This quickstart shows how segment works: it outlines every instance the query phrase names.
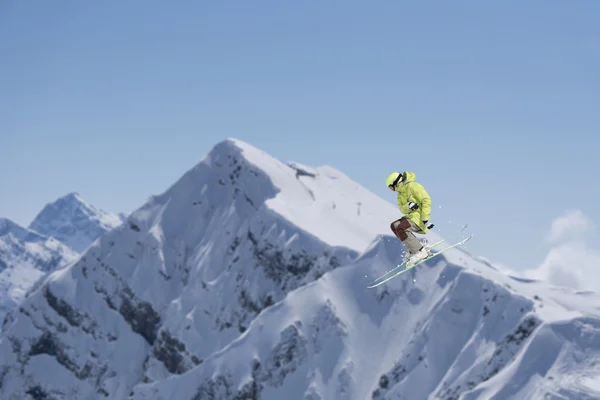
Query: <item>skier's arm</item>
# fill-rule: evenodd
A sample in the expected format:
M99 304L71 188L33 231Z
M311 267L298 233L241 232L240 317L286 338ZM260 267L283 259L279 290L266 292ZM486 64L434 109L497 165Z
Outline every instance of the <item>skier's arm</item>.
M402 201L400 194L398 194L397 199L397 204L400 210L403 214L408 214L410 211L405 203L405 202Z
M424 222L430 220L431 206L431 198L426 190L421 184L414 182L411 186L412 193L418 202L421 213L421 218Z

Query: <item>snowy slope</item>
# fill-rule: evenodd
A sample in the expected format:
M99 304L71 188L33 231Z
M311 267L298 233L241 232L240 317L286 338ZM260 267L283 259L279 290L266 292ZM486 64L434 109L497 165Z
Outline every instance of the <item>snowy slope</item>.
M22 227L8 219L0 218L0 326L6 313L20 303L28 289L45 273L64 266L75 259L77 254L64 244L53 238L49 238Z
M46 398L59 399L361 399L494 398L540 398L549 393L559 398L594 398L599 373L599 295L558 290L537 282L516 281L461 250L454 250L376 289L366 289L368 281L397 263L403 246L387 235L390 222L399 216L394 206L370 193L331 167L311 168L296 164L284 164L244 142L229 140L218 144L205 158L165 192L152 198L129 216L127 221L95 242L76 263L49 275L8 320L0 340L0 399ZM440 238L432 231L430 240Z
M377 289L365 289L365 271L370 271L374 263L383 268L401 255L392 238L380 239L355 264L336 269L315 282L295 291L260 315L242 336L189 372L156 383L137 385L132 399L236 399L240 398L287 399L584 399L599 398L600 362L600 295L553 290L540 283L514 281L457 250L443 259L429 263Z
M115 215L97 208L83 200L77 193L70 193L46 205L29 226L30 229L47 236L53 236L73 249L78 252L82 252L98 237L120 225L124 219L122 215Z

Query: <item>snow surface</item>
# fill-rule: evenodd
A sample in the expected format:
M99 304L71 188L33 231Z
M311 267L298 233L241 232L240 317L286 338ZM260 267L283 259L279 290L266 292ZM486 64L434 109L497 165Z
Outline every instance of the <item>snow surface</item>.
M78 193L72 192L58 199L52 203L48 203L30 224L29 228L46 236L53 236L79 253L83 252L98 237L120 225L124 220L124 214L116 215L97 208L86 202Z
M52 237L47 237L25 228L6 218L0 218L0 326L6 313L18 305L23 299L26 293L41 276L48 272L65 266L74 260L78 254Z
M123 223L96 240L76 262L45 277L6 322L0 338L0 398L5 399L279 399L591 399L600 397L600 296L593 292L578 292L533 281L509 277L463 249L456 248L373 290L365 286L399 261L403 247L389 232L389 223L400 215L394 205L377 197L331 167L312 168L295 163L286 164L239 140L222 141L200 162L163 193L152 197ZM433 242L440 237L432 231L426 236Z

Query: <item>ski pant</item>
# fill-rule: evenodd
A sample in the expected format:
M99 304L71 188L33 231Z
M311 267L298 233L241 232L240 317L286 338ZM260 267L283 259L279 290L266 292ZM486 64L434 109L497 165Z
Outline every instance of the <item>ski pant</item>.
M391 229L395 235L399 238L406 247L410 253L415 253L421 249L422 244L412 232L422 233L422 231L413 221L406 217L403 217L391 223Z

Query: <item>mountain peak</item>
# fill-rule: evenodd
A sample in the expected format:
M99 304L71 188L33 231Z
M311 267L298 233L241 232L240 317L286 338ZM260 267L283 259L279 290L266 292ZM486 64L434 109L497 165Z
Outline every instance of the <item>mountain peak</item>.
M78 192L70 192L65 195L58 198L52 203L48 203L56 207L74 209L78 207L82 207L91 209L95 209L95 207L86 202L80 195Z
M239 156L243 157L246 161L253 163L263 164L266 162L275 162L279 163L279 161L275 159L265 152L248 143L238 139L232 138L228 138L215 144L211 150L208 153L203 161L212 165L221 164L228 159L234 158Z
M365 249L376 236L388 232L390 222L397 218L397 209L390 203L375 195L331 166L311 167L295 162L284 163L262 150L238 139L229 138L216 144L198 165L180 181L180 185L187 185L191 182L199 182L203 180L203 168L207 167L220 177L219 181L221 185L233 185L235 190L242 190L254 204L260 204L331 246L343 246L359 252Z
M71 192L57 199L57 201L63 200L67 201L71 201L81 203L85 203L85 201L83 200L78 192Z
M121 217L97 208L87 202L76 192L71 192L46 205L30 224L29 228L46 236L53 236L73 249L78 252L83 252L97 237L118 226L123 222Z

